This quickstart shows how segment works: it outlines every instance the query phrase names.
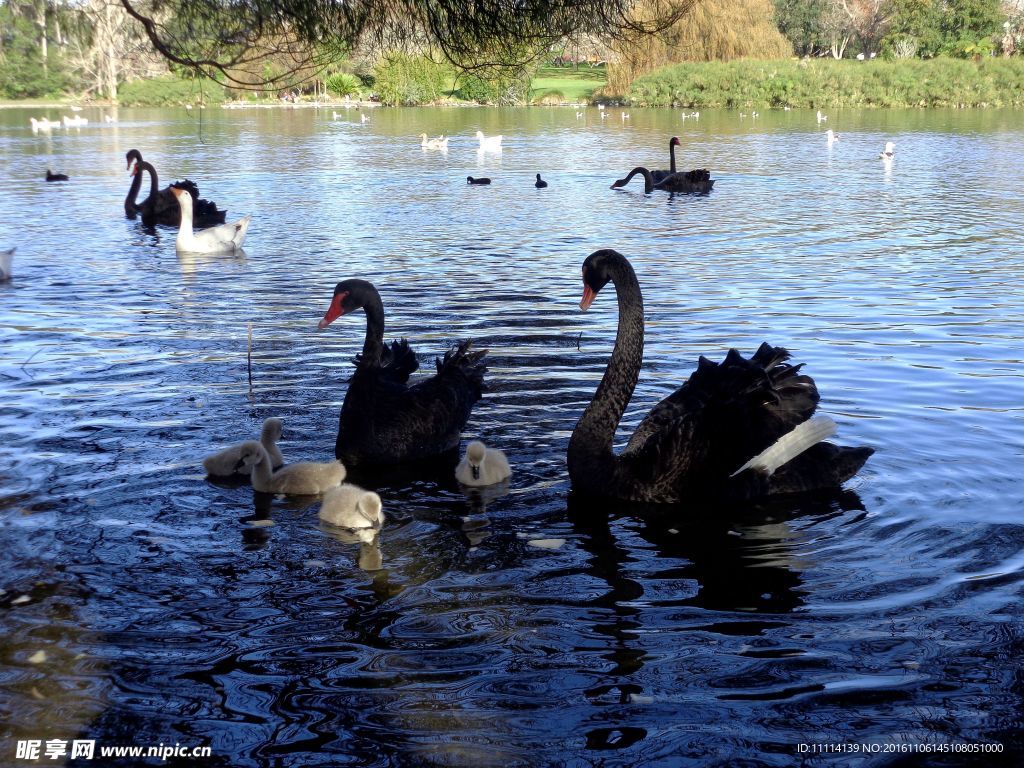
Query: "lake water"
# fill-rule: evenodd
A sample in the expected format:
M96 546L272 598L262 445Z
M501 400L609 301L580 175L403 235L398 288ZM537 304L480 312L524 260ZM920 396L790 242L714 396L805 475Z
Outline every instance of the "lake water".
M17 740L90 739L108 745L210 745L212 757L179 765L748 765L1012 762L1023 758L1024 579L1024 111L834 111L821 126L810 112L707 112L684 122L676 110L612 110L539 109L373 109L369 123L328 110L119 110L116 124L87 108L88 127L33 136L27 118L61 110L0 110L0 249L17 245L13 281L0 285L0 764L14 764ZM701 354L720 359L730 346L749 354L764 340L789 348L816 381L843 443L878 451L838 497L756 506L725 519L713 508L651 514L622 505L589 506L570 495L565 464L567 438L601 376L614 342L616 310L610 291L581 314L580 264L591 251L608 246L631 258L646 296L647 344L641 381L620 433L623 441L652 404L683 382ZM332 459L338 411L365 326L361 313L315 330L339 279L371 279L385 300L388 336L408 336L428 372L434 356L464 337L489 350L488 390L465 430L506 451L515 469L508 494L466 497L454 482L394 476L379 486L389 518L376 545L354 543L318 524L316 501L273 499L205 479L199 461L215 448L256 434L264 417L284 418L286 459ZM176 256L173 229L148 230L123 216L127 149L139 148L167 183L187 176L233 217L253 213L244 256ZM681 136L680 167L709 167L718 183L703 199L607 188L636 164L666 168L668 137ZM475 130L505 135L504 154L477 156ZM447 154L420 150L418 133L452 136ZM877 159L886 140L897 142L895 162ZM72 181L45 184L47 163ZM252 387L247 372L247 324L252 324ZM492 177L491 187L468 187L466 175ZM830 125L842 138L829 149L823 131ZM1002 754L951 751L997 745Z

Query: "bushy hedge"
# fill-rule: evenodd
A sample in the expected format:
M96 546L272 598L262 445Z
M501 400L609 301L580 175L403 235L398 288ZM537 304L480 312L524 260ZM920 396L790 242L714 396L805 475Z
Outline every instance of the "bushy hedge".
M219 103L226 100L225 88L220 84L211 80L184 80L172 75L166 75L155 79L133 81L121 85L118 90L118 103L124 106L171 106L198 103Z
M415 56L397 52L392 52L382 57L375 68L375 91L382 103L391 106L424 104L439 100L445 95L445 90L451 76L449 67L436 62L425 56Z
M984 107L1024 106L1024 58L1013 58L987 58L977 62L950 58L852 61L826 59L769 61L740 60L728 62L690 63L670 66L639 78L629 88L630 103L642 106L732 107L787 106L810 108L825 106L848 107Z
M355 95L362 89L362 82L356 75L348 73L342 72L328 76L325 81L326 88L333 93L341 97Z

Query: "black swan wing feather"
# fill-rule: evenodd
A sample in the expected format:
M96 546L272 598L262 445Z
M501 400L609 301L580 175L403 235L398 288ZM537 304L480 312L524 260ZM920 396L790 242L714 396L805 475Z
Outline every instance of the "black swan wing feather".
M419 363L415 353L411 348L407 340L403 338L399 340L393 340L390 345L385 345L382 353L378 371L378 375L382 381L386 381L404 385L412 374L419 368ZM363 365L362 354L357 354L354 359L357 368Z
M813 414L819 398L813 379L800 373L801 366L788 364L789 351L764 343L749 360L732 349L720 365L700 357L697 369L683 386L656 405L637 428L622 456L659 478L658 485L667 485L685 476L726 477Z

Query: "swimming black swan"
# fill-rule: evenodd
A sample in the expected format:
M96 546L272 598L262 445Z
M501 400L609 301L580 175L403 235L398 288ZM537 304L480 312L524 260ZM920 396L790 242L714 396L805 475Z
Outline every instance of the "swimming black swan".
M580 306L585 311L609 280L614 284L619 304L618 330L614 351L597 391L573 431L568 448L568 469L573 489L589 494L644 502L673 503L701 496L736 501L774 494L837 488L861 468L874 449L842 447L819 441L835 428L826 417L811 418L820 399L812 378L799 373L801 366L788 364L789 352L764 343L750 360L731 349L721 365L701 357L697 368L684 385L652 409L635 431L626 448L617 456L612 449L615 431L635 389L642 361L644 326L643 302L639 284L629 260L614 250L598 250L583 263L584 294Z
M487 185L491 184L491 179L486 177L476 178L469 176L467 178L467 183L470 185Z
M683 172L679 172L663 177L659 183L655 181L653 175L648 169L641 167L636 167L625 178L617 180L611 185L612 190L626 186L635 175L642 174L645 180L645 194L651 194L656 188L674 193L693 194L707 194L712 190L715 180L710 179L710 172L705 169L700 169Z
M47 182L59 182L68 181L69 177L65 174L59 173L53 173L51 169L47 168L46 176L45 178Z
M150 173L150 194L147 199L135 206L136 211L141 215L143 223L147 226L158 224L178 226L181 220L181 209L173 192L173 188L181 189L187 192L192 200L193 217L193 225L198 228L214 227L225 222L226 210L218 210L215 203L198 197L199 192L196 184L187 178L184 182L176 182L163 190L159 189L158 175L151 163L139 160L132 169L132 175L141 180L141 171ZM134 199L133 190L137 191L137 185L133 179L133 185L128 197ZM128 210L128 201L126 197L126 213Z
M656 169L651 171L652 176L655 183L659 182L663 179L677 172L675 152L675 147L680 145L680 141L678 137L673 136L670 140L669 144L670 158L670 170Z
M393 341L389 347L383 343L384 309L378 290L368 281L350 279L337 284L330 306L318 326L322 330L338 317L363 308L367 323L363 352L355 358L356 367L341 409L335 455L348 466L365 465L390 465L436 458L459 447L461 431L482 392L486 350L472 351L470 342L463 342L436 361L437 375L409 386L408 378L418 367L418 360L405 339Z
M548 187L548 183L541 178L541 174L537 173L536 176L535 187L539 189Z

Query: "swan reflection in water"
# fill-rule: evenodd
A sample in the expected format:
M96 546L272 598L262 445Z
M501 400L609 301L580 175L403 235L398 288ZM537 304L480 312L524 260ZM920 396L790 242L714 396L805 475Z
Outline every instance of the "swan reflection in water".
M491 523L490 519L487 515L487 508L489 504L507 495L510 490L510 480L507 478L497 483L480 487L475 487L460 485L460 489L465 496L468 507L468 514L462 517L462 530L471 547L476 547L491 535L490 529Z
M838 491L809 497L778 498L733 509L729 515L720 503L682 521L662 506L599 500L572 493L568 501L568 517L578 535L577 545L590 556L583 573L608 585L608 589L586 603L594 623L588 638L607 638L608 650L597 653L614 664L603 676L607 679L585 692L594 703L651 703L660 692L651 688L651 680L686 672L686 664L700 664L699 638L709 633L723 637L749 636L763 640L770 630L788 625L786 615L804 606L808 595L801 572L813 564L794 541L794 530L864 509L858 496L853 491ZM646 737L645 729L636 727L642 715L635 708L623 710L622 719L610 721L604 710L582 725L595 725L586 732L588 749L622 748L624 739L632 744ZM663 657L658 668L644 670L648 657L643 639L648 633L670 630L679 635L681 646L686 644L686 632L694 632L694 662L680 656L673 660L678 668L667 673ZM655 551L643 553L643 562L660 564L657 573L637 573L637 549L622 542L638 538L652 544ZM672 594L655 591L659 582L673 584ZM735 684L754 686L737 672Z
M324 524L319 527L332 538L346 545L358 544L356 563L361 570L369 572L380 571L383 567L383 557L380 545L381 531L373 529L346 529Z

